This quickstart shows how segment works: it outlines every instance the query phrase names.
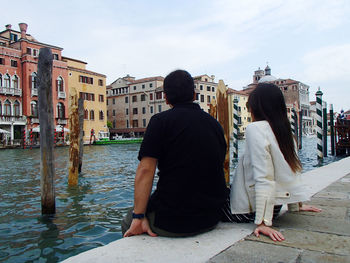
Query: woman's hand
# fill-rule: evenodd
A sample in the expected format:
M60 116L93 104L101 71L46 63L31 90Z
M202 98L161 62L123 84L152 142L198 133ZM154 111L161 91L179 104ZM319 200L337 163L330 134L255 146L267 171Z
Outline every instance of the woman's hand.
M308 205L303 204L299 209L299 211L303 211L316 212L320 212L323 210L314 206Z
M259 225L258 225L254 232L254 233L258 238L260 235L260 233L264 235L268 236L274 241L282 241L285 239L283 235L278 231L268 226L267 226L263 223Z

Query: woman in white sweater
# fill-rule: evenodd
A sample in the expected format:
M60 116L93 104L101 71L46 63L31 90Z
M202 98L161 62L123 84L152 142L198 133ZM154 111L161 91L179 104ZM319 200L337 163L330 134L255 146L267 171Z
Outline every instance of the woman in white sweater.
M273 215L278 213L283 204L288 204L288 209L295 211L312 211L317 212L322 211L315 207L300 203L308 199L303 186L300 181L301 164L295 149L295 143L291 131L290 123L288 119L286 106L283 95L279 88L274 84L260 83L257 87L250 95L248 101L247 106L251 113L253 122L247 126L245 136L246 138L244 155L240 158L231 187L230 199L231 213L229 221L240 222L254 222L257 226L254 232L257 237L260 233L268 236L275 241L281 241L285 239L279 231L271 228Z

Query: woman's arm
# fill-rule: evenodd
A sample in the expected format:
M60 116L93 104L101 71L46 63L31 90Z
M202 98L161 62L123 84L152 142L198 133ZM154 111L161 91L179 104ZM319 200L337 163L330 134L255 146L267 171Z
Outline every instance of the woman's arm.
M247 153L250 157L251 163L251 171L255 184L254 188L255 190L255 209L256 213L255 220L255 224L259 225L263 223L266 226L271 226L272 224L273 211L275 203L275 183L274 166L270 151L270 144L266 137L265 131L259 125L248 125L246 132L246 149Z

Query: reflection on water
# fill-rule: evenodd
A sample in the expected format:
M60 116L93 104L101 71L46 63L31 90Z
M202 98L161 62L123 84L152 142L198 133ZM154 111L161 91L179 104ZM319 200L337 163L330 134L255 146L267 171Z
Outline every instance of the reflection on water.
M0 189L0 262L57 262L92 248L104 245L121 238L120 222L127 209L133 202L133 184L134 176L138 162L137 157L139 144L122 145L88 146L84 147L83 173L79 176L79 185L75 187L68 187L68 148L55 148L56 170L55 186L56 190L56 215L51 217L42 217L40 203L40 149L26 150L17 149L0 151L0 176L1 180ZM300 152L301 159L305 170L313 169L317 164L315 138L305 138L303 148ZM239 141L239 156L242 152L244 141ZM325 164L333 161L334 157L325 158Z
M56 170L56 213L54 217L42 217L40 201L40 149L26 150L17 149L0 151L1 164L0 169L1 182L0 187L0 261L11 262L39 261L44 262L57 262L92 248L104 245L121 237L120 221L127 208L132 205L134 175L137 165L138 144L124 145L88 146L84 148L83 172L79 178L79 185L75 187L68 187L68 148L55 148Z

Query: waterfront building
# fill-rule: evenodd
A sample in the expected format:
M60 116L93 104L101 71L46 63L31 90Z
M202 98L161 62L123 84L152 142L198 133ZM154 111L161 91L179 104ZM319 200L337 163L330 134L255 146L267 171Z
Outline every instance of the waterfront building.
M163 89L163 82L164 78L160 76L137 79L128 75L116 80L107 87L107 118L112 124L112 128L110 131L112 135L122 135L127 137L142 136L144 133L151 117L155 114L171 108L166 104Z
M67 94L68 88L67 81L68 75L67 64L62 59L61 53L63 48L44 43L37 41L34 37L27 33L27 24L21 22L19 25L20 31L14 30L11 25L6 25L5 30L0 32L0 128L9 132L8 143L13 144L18 144L24 139L33 141L37 140L39 133L38 100L37 71L38 59L40 48L47 47L51 49L53 54L52 83L54 122L57 132L67 126L67 110L68 103Z
M216 94L218 83L215 82L215 76L213 75L210 76L205 74L206 75L202 75L194 77L193 76L194 81L196 96L195 102L198 103L203 110L209 113L210 104L212 100L212 99L216 100Z
M151 117L155 114L169 109L170 107L166 103L164 95L163 84L164 78L160 76L137 79L128 75L117 79L107 87L107 115L108 121L113 125L110 131L113 136L118 135L122 135L127 137L142 136L144 133ZM195 102L199 104L202 109L209 113L209 106L212 99L215 99L217 87L217 83L214 82L215 76L203 75L193 77L194 81L196 95Z
M254 72L253 78L253 82L243 89L248 94L260 83L268 82L269 83L273 83L278 86L281 90L284 96L287 108L288 115L291 120L291 113L293 107L297 112L297 113L301 112L302 118L302 130L304 134L312 133L312 119L310 111L309 92L309 86L299 81L288 78L287 79L277 78L271 75L271 69L268 65L264 70L259 69ZM298 126L300 116L298 113Z
M229 88L227 92L229 100L229 116L230 116L229 120L230 134L232 134L233 130L233 108L234 100L237 99L238 101L237 105L238 107L238 135L239 137L243 137L245 132L245 130L248 124L252 122L251 115L249 111L248 113L247 107L247 103L249 95L244 89L240 91Z
M62 57L63 61L67 63L68 73L69 92L69 96L77 95L78 98L82 98L84 101L84 113L83 136L84 143L89 143L91 138L92 140L105 137L108 133L106 112L106 76L102 74L87 70L86 67L87 63L79 60L66 57ZM96 137L91 136L92 134Z

